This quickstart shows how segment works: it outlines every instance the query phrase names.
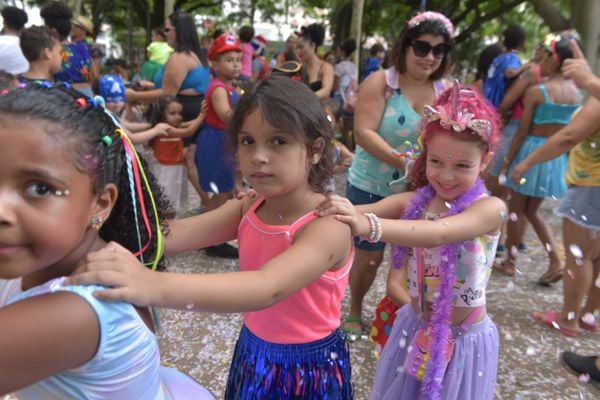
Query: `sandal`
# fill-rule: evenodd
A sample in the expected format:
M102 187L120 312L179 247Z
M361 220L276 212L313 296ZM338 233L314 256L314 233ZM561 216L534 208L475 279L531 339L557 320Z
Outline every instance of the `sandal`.
M582 329L595 333L600 331L600 324L596 323L591 313L592 317L590 320L585 316L589 314L584 314L586 315L581 316L579 320L579 324Z
M352 342L358 339L362 336L362 329L364 326L364 324L359 316L350 316L343 320L342 326L342 330L348 335L348 341ZM357 324L361 327L357 328L350 325L355 325Z
M533 312L532 317L535 321L543 325L561 333L566 336L571 337L577 337L578 333L577 330L572 329L563 327L559 325L557 321L559 313L555 311L545 311L543 312Z
M495 263L492 268L496 271L501 273L509 277L514 277L516 268L513 262L510 262L506 260L503 261L499 263ZM511 267L508 266L510 263Z
M537 282L539 285L546 286L550 286L551 283L555 283L562 279L564 274L565 269L564 268L560 268L553 271L547 272L540 277Z

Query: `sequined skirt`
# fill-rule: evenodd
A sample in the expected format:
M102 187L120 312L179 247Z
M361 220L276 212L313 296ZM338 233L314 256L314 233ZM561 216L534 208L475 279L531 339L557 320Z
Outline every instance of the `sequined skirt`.
M315 400L349 400L353 398L350 362L348 346L342 332L337 330L327 337L318 341L302 344L279 344L267 342L256 336L244 325L237 342L228 378L225 396L226 400L292 399Z

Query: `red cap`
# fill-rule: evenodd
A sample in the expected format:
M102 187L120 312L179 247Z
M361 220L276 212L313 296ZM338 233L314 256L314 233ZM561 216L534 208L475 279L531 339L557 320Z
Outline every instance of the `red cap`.
M214 60L218 54L221 54L226 52L233 51L242 52L239 42L235 35L228 33L220 35L217 39L216 38L213 42L210 47L208 52L208 56L210 60Z
M267 42L266 38L263 37L265 36L263 36L259 34L260 35L258 35L254 38L263 44L266 44Z

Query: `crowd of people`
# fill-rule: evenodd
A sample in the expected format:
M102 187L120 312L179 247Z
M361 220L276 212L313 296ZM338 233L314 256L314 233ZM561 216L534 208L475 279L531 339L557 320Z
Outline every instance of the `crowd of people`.
M329 56L320 56L326 27L316 23L301 28L270 63L266 57L267 41L247 24L234 31L218 30L200 41L192 15L175 10L153 34L139 78L134 80L124 62L108 62L93 41L94 24L59 1L50 1L40 11L45 25L25 27L28 15L14 6L2 9L4 28L0 41L0 313L0 354L0 395L15 393L19 399L99 398L122 399L213 399L209 390L175 368L161 366L152 307L219 313L243 313L244 320L229 369L225 399L353 399L350 344L369 330L380 354L371 399L493 399L495 393L500 345L498 330L486 309L486 288L493 273L515 276L525 231L531 225L548 255L549 266L537 283L549 286L563 279L563 310L534 312L531 319L565 336L576 337L581 329L598 332L600 252L600 152L600 79L591 72L576 31L554 32L543 37L531 62L523 63L519 54L526 40L522 27L508 26L500 42L482 50L474 82L460 83L452 77L455 26L439 12L418 12L406 21L387 55L383 44L374 44L364 66L355 65L356 39L343 40ZM238 273L178 274L165 269L165 257L201 249L210 257L239 259ZM392 246L386 297L380 301L374 322L364 320L363 302L383 261L387 242ZM560 358L570 370L600 384L600 358L565 352ZM565 260L539 208L545 198L561 199L556 213L562 219ZM342 302L349 288L350 314L342 317ZM335 186L334 173L348 180L344 192ZM195 190L202 204L189 204L188 186Z

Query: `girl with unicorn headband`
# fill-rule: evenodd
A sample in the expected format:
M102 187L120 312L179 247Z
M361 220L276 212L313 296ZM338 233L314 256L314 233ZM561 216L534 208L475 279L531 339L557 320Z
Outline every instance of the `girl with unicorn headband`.
M319 207L319 215L332 215L351 226L353 234L371 241L393 242L393 267L406 269L408 290L411 302L400 309L377 368L371 399L492 399L496 380L499 342L497 329L486 312L486 288L494 258L501 224L506 214L506 207L500 199L489 196L480 176L492 158L500 127L499 117L487 102L476 92L462 88L457 81L454 87L444 92L432 107L426 105L422 133L423 149L409 174L416 191L396 194L370 205L354 206L346 199L333 195Z

